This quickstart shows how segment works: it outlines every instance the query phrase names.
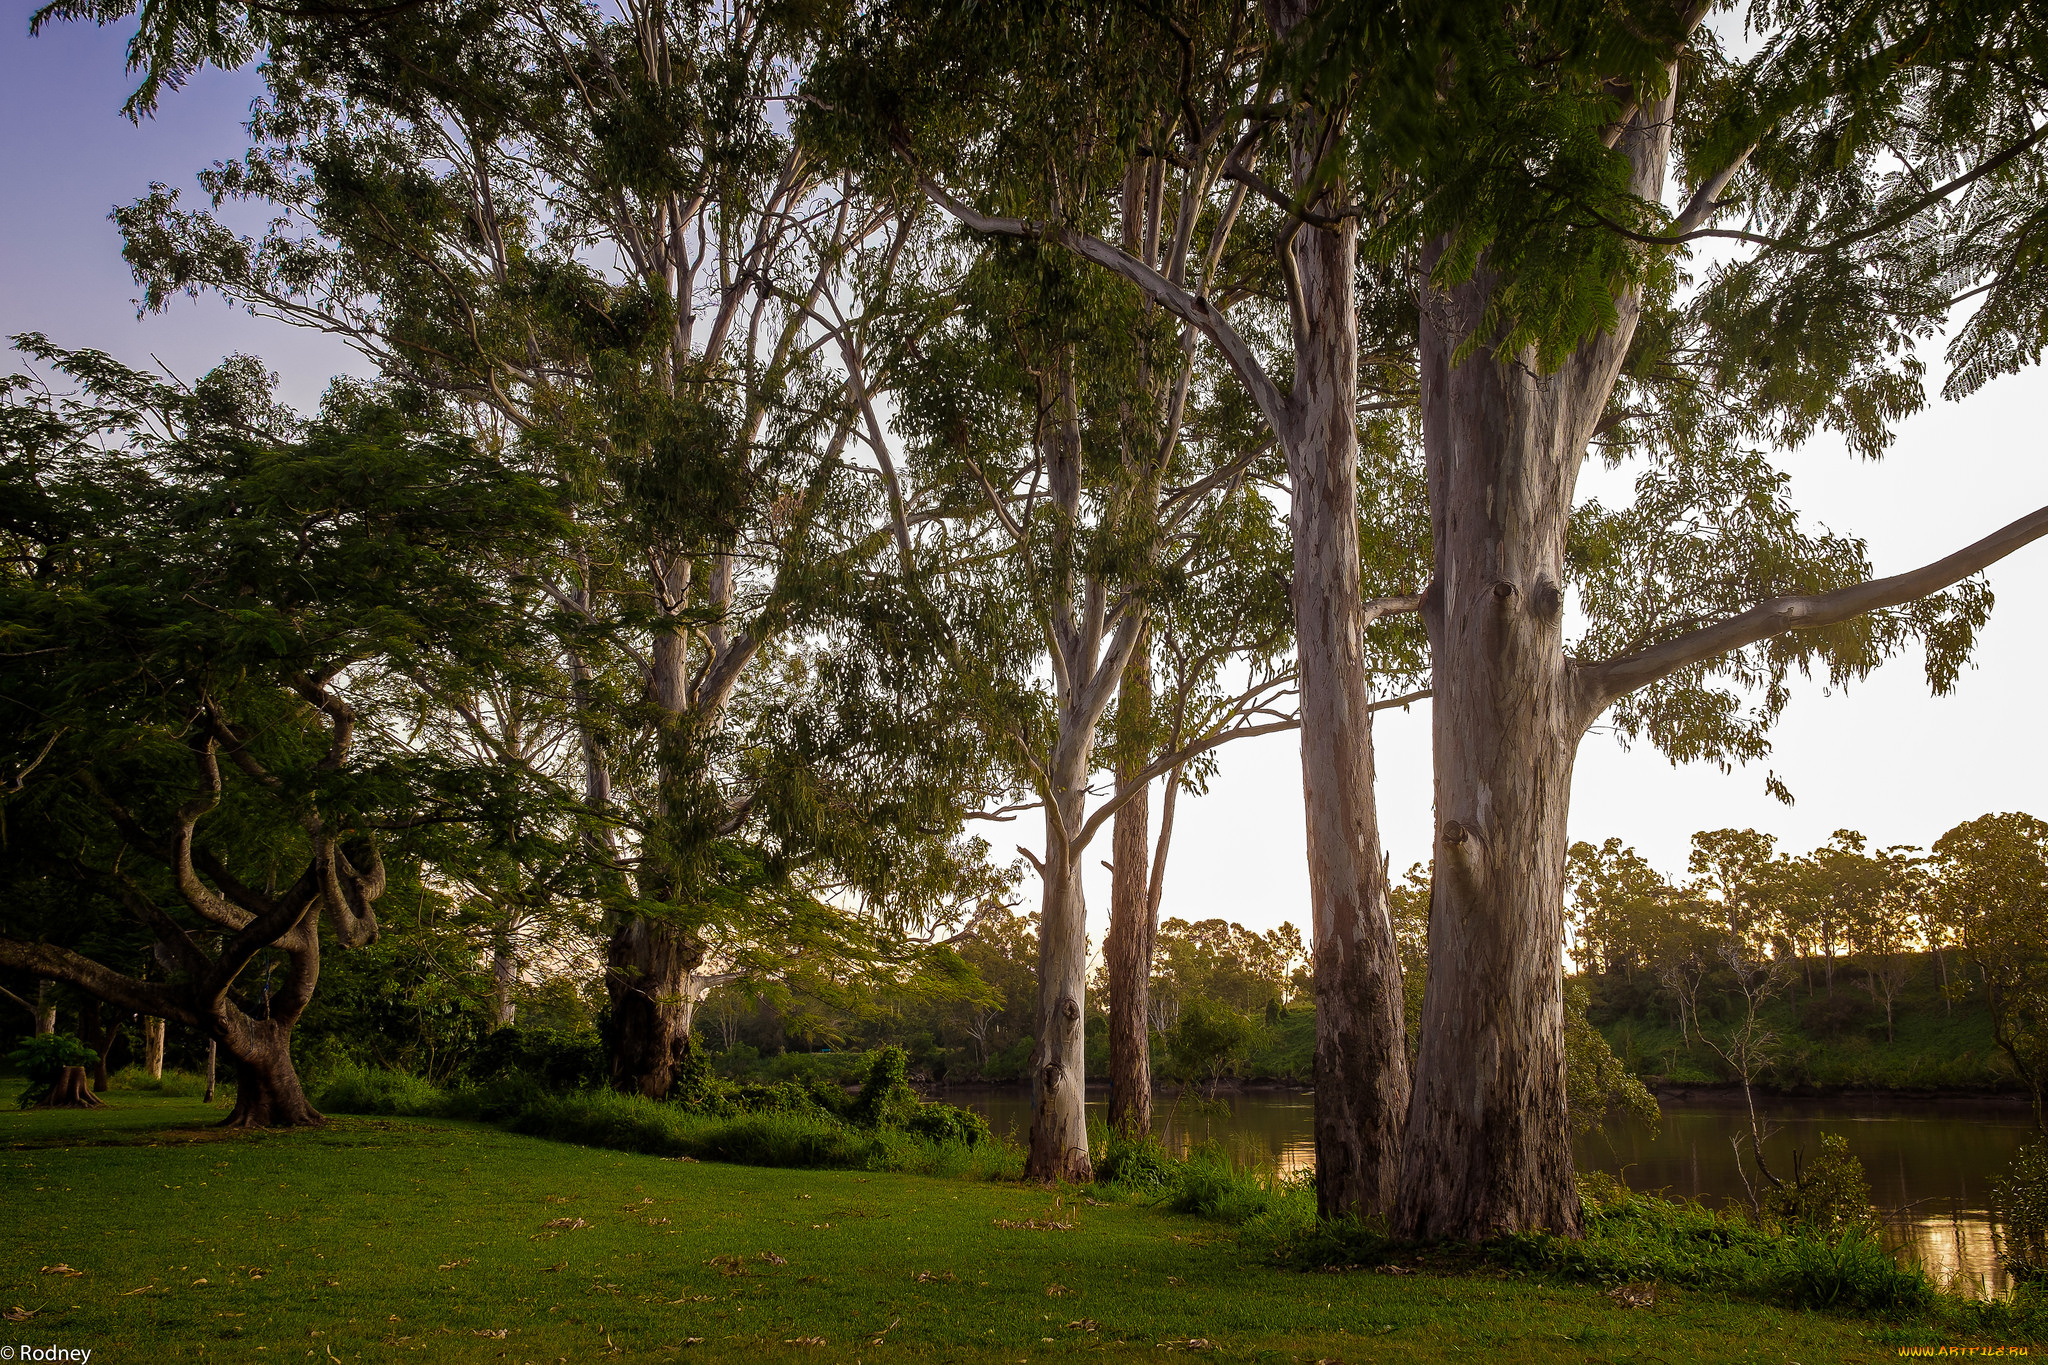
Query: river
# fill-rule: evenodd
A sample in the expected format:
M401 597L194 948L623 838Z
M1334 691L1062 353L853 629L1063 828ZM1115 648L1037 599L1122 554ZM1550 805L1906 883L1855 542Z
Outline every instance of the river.
M1902 1259L1923 1265L1936 1281L1972 1295L2001 1295L2010 1287L1995 1255L1989 1202L1990 1182L2003 1173L2033 1128L2024 1106L1971 1100L1854 1097L1823 1099L1767 1098L1759 1102L1772 1134L1765 1143L1766 1157L1780 1174L1789 1170L1793 1149L1816 1153L1821 1131L1840 1132L1863 1166L1892 1245ZM1715 1208L1744 1196L1731 1139L1749 1128L1740 1098L1711 1094L1662 1101L1663 1121L1655 1126L1621 1120L1576 1142L1578 1166L1619 1175L1634 1189L1700 1199ZM1306 1091L1268 1090L1220 1097L1215 1113L1162 1096L1155 1101L1155 1128L1170 1149L1183 1152L1192 1143L1215 1140L1242 1160L1291 1172L1313 1167L1313 1095ZM1022 1139L1028 1126L1029 1098L1022 1090L976 1090L953 1097L987 1115L995 1131ZM1091 1115L1103 1111L1103 1101L1090 1100Z

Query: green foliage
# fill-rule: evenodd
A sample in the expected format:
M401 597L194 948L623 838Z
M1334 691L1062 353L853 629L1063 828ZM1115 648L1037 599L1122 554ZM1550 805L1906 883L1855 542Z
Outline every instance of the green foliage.
M1764 1214L1802 1238L1830 1243L1854 1237L1876 1240L1879 1229L1868 1186L1860 1161L1849 1153L1846 1140L1841 1134L1823 1133L1820 1137L1820 1152L1808 1162L1802 1153L1795 1153L1791 1180L1768 1188L1763 1195Z
M1567 1096L1570 1124L1575 1134L1591 1133L1614 1115L1625 1114L1641 1122L1656 1124L1660 1113L1655 1098L1614 1052L1603 1035L1587 1021L1590 994L1583 978L1573 977L1565 981L1565 1049Z
M1936 1305L1938 1294L1921 1269L1901 1266L1864 1220L1824 1235L1808 1224L1779 1233L1758 1229L1734 1209L1715 1213L1691 1201L1673 1201L1633 1192L1611 1177L1594 1174L1580 1177L1586 1235L1580 1242L1544 1236L1505 1239L1492 1254L1502 1261L1602 1284L1653 1282L1720 1291L1797 1308L1826 1308L1866 1313L1903 1314L1923 1312Z
M67 1067L91 1065L98 1055L81 1040L70 1034L48 1033L23 1038L17 1048L7 1054L7 1061L26 1078L27 1083L19 1097L19 1105L25 1109L45 1097Z
M334 1077L316 1103L335 1112L482 1119L525 1134L617 1150L768 1166L889 1170L1016 1172L1022 1158L1012 1149L990 1138L986 1126L948 1106L926 1106L906 1113L902 1127L853 1126L797 1085L732 1087L717 1103L684 1105L599 1089L561 1093L545 1091L518 1074L478 1087L444 1090L410 1075L374 1068L346 1068Z
M1259 1034L1259 1027L1248 1015L1223 1002L1206 996L1195 996L1182 1003L1179 1018L1166 1035L1175 1059L1190 1075L1207 1076L1212 1091L1224 1073L1242 1061Z
M2002 1261L2013 1276L2036 1281L2048 1276L2048 1143L2023 1144L2007 1174L1993 1181L1992 1199Z
M516 1072L553 1091L597 1088L607 1080L608 1058L601 1037L594 1032L566 1033L551 1029L506 1027L489 1032L463 1066L463 1074L473 1082L488 1082Z
M901 1048L885 1047L872 1054L867 1074L857 1095L848 1110L848 1119L856 1125L873 1128L898 1125L917 1108L918 1101L907 1080L907 1056Z

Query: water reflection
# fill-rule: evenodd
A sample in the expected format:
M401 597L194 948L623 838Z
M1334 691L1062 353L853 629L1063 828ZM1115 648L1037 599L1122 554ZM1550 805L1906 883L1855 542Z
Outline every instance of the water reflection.
M2010 1288L1995 1253L1989 1210L1989 1182L2003 1174L2032 1128L2025 1108L1976 1102L1879 1099L1771 1100L1761 1106L1771 1131L1764 1152L1775 1173L1789 1174L1794 1148L1815 1154L1822 1131L1840 1132L1863 1165L1890 1242L1903 1258L1923 1265L1934 1280L1977 1295L2000 1295ZM1741 1100L1711 1095L1664 1102L1660 1126L1620 1122L1575 1144L1579 1168L1618 1174L1636 1189L1698 1199L1714 1208L1744 1199L1744 1185L1733 1139L1749 1130ZM1214 1140L1244 1160L1290 1173L1313 1168L1313 1095L1307 1091L1271 1091L1221 1097L1214 1107L1162 1097L1155 1101L1155 1130L1170 1150L1183 1154L1192 1144ZM986 1113L994 1129L1022 1138L1030 1122L1027 1093L1001 1090L955 1097ZM1106 1111L1103 1101L1090 1102L1091 1117ZM1758 1178L1752 1163L1745 1169L1753 1184Z

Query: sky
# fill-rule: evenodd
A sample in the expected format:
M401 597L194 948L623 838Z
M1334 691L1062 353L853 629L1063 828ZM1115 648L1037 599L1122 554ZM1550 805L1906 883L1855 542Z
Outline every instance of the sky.
M1781 849L1804 852L1846 827L1880 845L1926 845L1957 823L1988 812L2024 810L2048 816L2041 771L2048 721L2039 683L2048 655L2048 542L2021 551L1988 573L1998 602L1970 667L1950 696L1930 698L1915 651L1846 690L1801 681L1767 760L1725 773L1712 765L1674 766L1646 746L1627 751L1597 727L1579 751L1569 826L1573 839L1621 838L1673 877L1682 873L1693 831L1746 826L1778 835ZM260 87L253 72L203 72L140 127L122 119L124 31L65 24L31 40L19 5L0 39L0 228L0 335L40 330L61 346L97 347L134 366L161 365L190 380L233 351L260 355L279 376L281 397L309 410L334 374L367 370L341 343L243 314L217 299L180 300L164 314L140 319L109 211L161 181L195 197L194 172L244 148L240 125ZM1864 538L1880 575L1937 559L2048 501L2048 374L2034 368L1998 381L1958 405L1937 400L1903 426L1884 460L1867 464L1827 439L1779 456L1797 504L1814 524ZM1210 796L1180 802L1161 912L1167 917L1232 919L1255 929L1308 921L1298 742L1291 733L1226 745ZM1397 873L1429 855L1432 820L1428 703L1381 715L1376 729L1382 835ZM1106 833L1087 861L1091 927L1099 944L1108 901ZM975 827L998 847L1043 844L1031 814L1010 825ZM1593 469L1581 486L1612 501L1633 475ZM1764 792L1773 771L1797 797L1789 808ZM1940 391L1939 350L1931 354L1930 390Z

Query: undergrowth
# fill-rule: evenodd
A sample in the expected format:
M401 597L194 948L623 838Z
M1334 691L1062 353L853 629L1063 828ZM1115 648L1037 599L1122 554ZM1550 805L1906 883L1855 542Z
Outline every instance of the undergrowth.
M336 1072L315 1102L323 1109L346 1113L478 1120L531 1136L651 1155L774 1167L850 1169L996 1178L1021 1176L1022 1156L1012 1145L993 1139L980 1116L948 1106L922 1104L905 1083L902 1053L887 1048L872 1058L867 1081L856 1096L830 1086L737 1085L687 1071L674 1100L658 1101L601 1089L554 1091L516 1070L487 1081L437 1087L415 1076L380 1068L344 1067Z

